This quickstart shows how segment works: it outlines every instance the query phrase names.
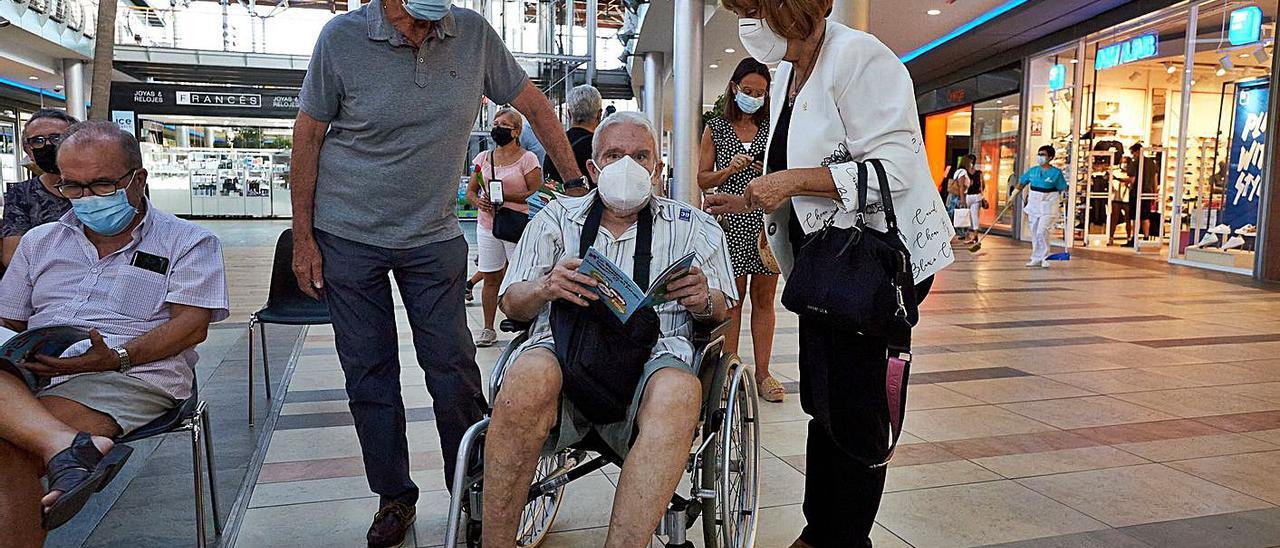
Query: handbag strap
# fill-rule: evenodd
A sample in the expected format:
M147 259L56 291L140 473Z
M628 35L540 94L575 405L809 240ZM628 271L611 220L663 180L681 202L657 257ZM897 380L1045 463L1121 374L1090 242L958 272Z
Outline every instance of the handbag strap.
M898 228L895 210L893 206L892 194L889 185L887 174L883 162L879 159L871 159L869 161L876 173L878 179L882 204L884 207L885 216L887 225L891 232L896 232Z
M651 208L646 205L638 212L637 241L633 261L633 281L643 290L647 291L649 287L652 256L651 248L652 244L653 221ZM604 208L603 201L596 197L592 204L585 222L579 244L579 258L585 258L589 249L594 243L598 235Z

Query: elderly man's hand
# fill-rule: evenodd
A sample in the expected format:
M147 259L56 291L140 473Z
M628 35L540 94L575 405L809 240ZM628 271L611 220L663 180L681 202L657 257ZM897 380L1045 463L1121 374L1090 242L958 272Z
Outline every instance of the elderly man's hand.
M704 272L697 266L692 266L687 274L676 279L667 288L667 298L677 301L689 311L696 314L704 316L709 315L713 310L715 306L709 306L710 300L710 293L708 279Z
M704 209L707 213L715 215L745 213L750 210L745 196L720 193L716 193L704 196Z
M90 336L91 346L85 353L75 357L63 358L41 355L34 355L35 362L26 362L24 367L35 374L46 377L93 372L111 371L119 369L119 358L116 352L107 346L101 334L96 330L90 330Z
M319 299L324 287L323 280L323 262L321 253L316 242L312 236L299 237L295 232L292 266L300 289L313 299Z
M539 292L542 298L548 302L563 299L580 306L588 306L588 300L594 301L598 299L598 295L591 289L597 285L596 280L577 271L582 261L576 258L569 258L560 261L553 269L540 280Z

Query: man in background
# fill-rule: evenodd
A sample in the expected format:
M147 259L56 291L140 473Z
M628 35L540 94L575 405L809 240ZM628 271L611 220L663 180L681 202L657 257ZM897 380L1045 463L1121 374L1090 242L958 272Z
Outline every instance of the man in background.
M598 89L590 85L580 85L571 90L566 99L566 107L572 126L566 131L566 136L573 150L578 171L586 175L588 171L585 163L592 157L592 138L601 121L603 113L602 97ZM544 166L548 179L563 183L564 179L554 162L545 162Z

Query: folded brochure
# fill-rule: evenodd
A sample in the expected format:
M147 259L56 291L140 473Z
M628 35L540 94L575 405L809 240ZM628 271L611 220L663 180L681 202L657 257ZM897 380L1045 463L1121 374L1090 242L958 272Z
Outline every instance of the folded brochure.
M654 279L648 292L641 289L631 278L629 274L592 246L577 271L596 280L597 284L593 289L610 310L625 324L637 310L667 302L666 294L671 283L687 274L694 263L696 256L695 252L690 252L669 266Z
M34 355L42 355L60 357L72 346L81 341L89 339L89 332L80 328L65 326L47 326L18 333L0 326L0 365L0 369L15 373L32 389L42 388L48 384L48 378L38 377L25 368L24 364L34 359Z

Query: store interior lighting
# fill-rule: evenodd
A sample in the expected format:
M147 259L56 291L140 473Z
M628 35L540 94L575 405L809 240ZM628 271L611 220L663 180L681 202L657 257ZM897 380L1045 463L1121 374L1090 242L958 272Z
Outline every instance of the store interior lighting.
M1265 65L1269 63L1271 56L1267 51L1265 46L1259 46L1252 54L1255 60L1260 64Z
M1173 74L1177 71L1177 67L1174 63L1170 62L1165 62L1164 64L1167 74Z

